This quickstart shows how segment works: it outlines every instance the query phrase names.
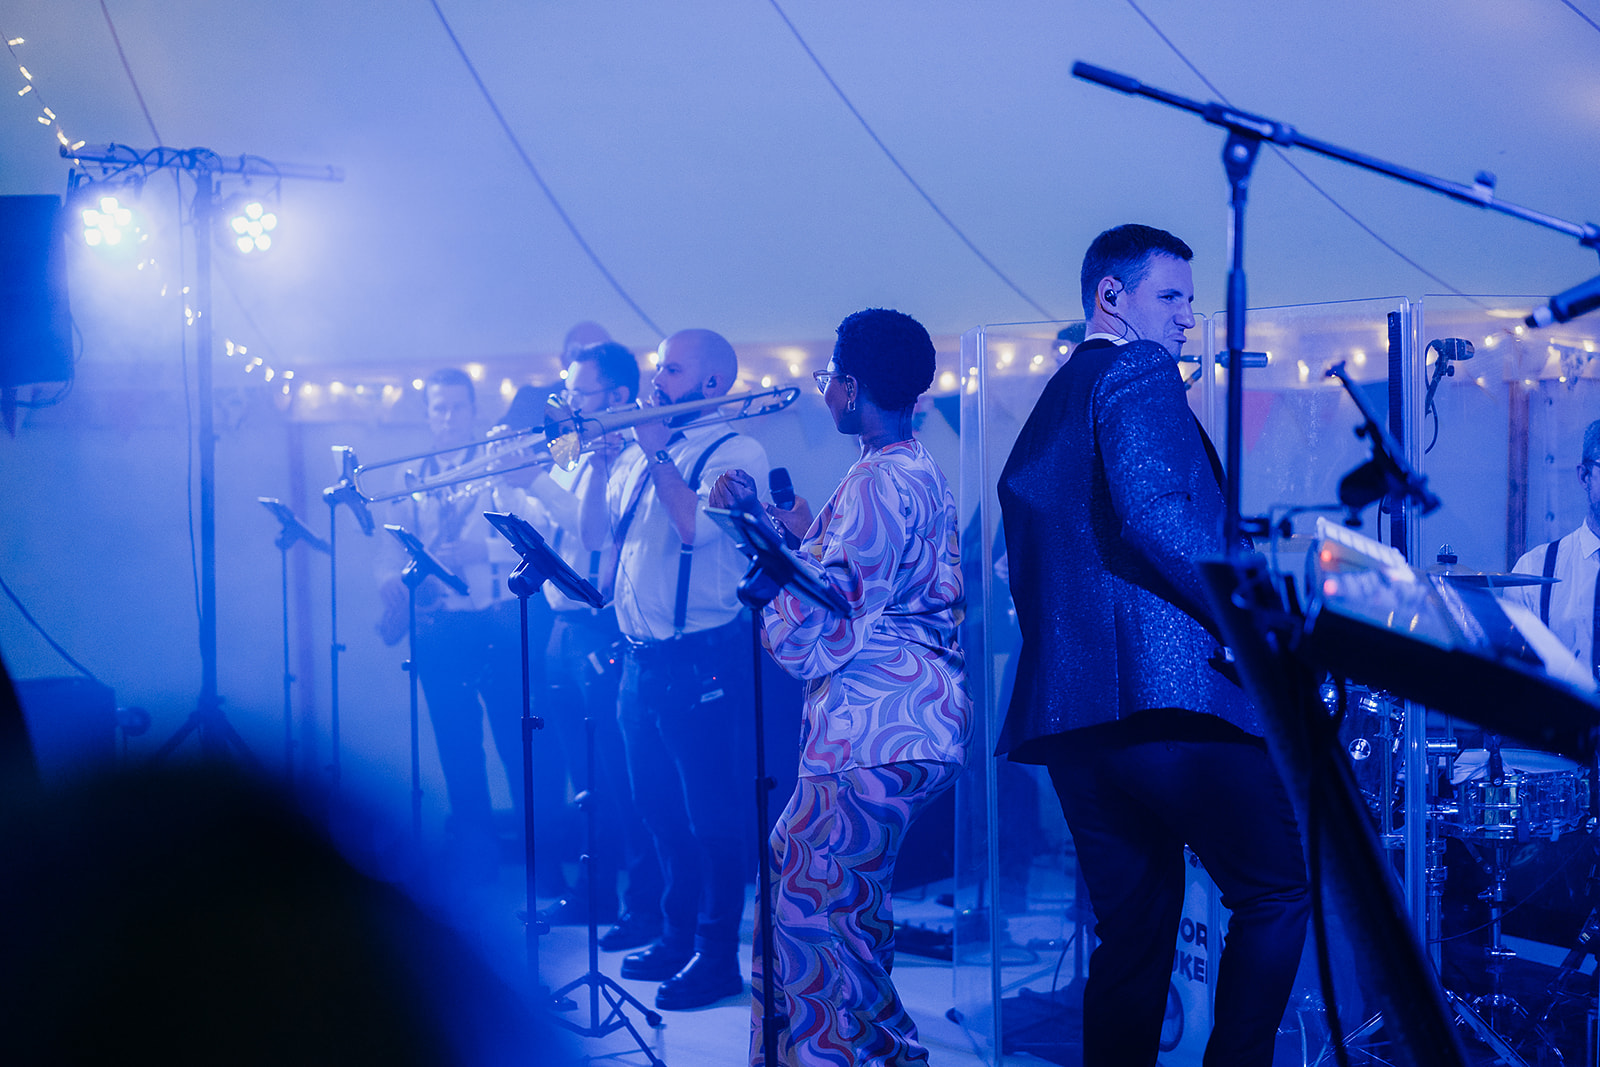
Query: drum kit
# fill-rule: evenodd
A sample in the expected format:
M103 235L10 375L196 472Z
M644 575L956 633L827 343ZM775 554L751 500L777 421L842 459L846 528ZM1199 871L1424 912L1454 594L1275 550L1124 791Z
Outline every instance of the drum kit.
M1592 770L1578 763L1543 751L1502 746L1497 734L1483 733L1480 747L1463 747L1456 737L1436 737L1430 728L1425 744L1428 773L1421 810L1425 821L1427 913L1424 917L1427 946L1461 1022L1495 1053L1497 1063L1540 1066L1594 1061L1593 1022L1579 1025L1574 1041L1560 1041L1552 1016L1571 1012L1576 999L1592 1017L1595 993L1592 980L1579 991L1573 978L1588 951L1599 909L1594 910L1541 995L1543 1003L1522 1004L1507 991L1506 973L1519 952L1507 946L1502 919L1528 902L1508 894L1508 875L1541 849L1565 852L1564 867L1576 856L1596 856L1587 837L1574 849L1568 834L1594 835ZM1328 683L1322 687L1323 701L1340 720L1339 735L1359 789L1385 848L1400 848L1406 812L1405 750L1407 703L1385 692ZM1469 870L1456 872L1458 881L1478 887L1473 917L1483 919L1464 930L1447 930L1446 895L1458 900L1444 856L1452 839L1454 854L1470 856ZM1444 945L1483 936L1481 951L1464 947L1451 954L1451 967L1441 967Z

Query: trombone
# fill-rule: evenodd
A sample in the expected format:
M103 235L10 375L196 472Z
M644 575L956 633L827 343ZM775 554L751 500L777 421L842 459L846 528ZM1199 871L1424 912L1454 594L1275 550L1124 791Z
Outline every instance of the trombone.
M356 467L351 478L357 493L368 503L383 503L507 474L533 467L548 469L554 463L569 471L575 468L581 455L594 449L602 438L647 421L678 418L693 414L698 416L678 426L683 429L729 422L775 413L792 405L802 390L789 386L653 407L641 406L593 415L579 414L553 395L548 401L543 427L517 430L466 446L432 450ZM478 449L482 453L433 477L418 476L410 466L467 450ZM370 484L374 477L393 479L395 468L403 468L403 489L377 489Z
M636 406L630 409L585 415L564 407L547 408L544 443L552 459L566 470L574 470L582 453L594 450L602 438L645 422L697 414L694 418L676 425L680 430L753 418L778 412L792 405L802 391L798 387L786 386L758 392L734 394L651 407Z
M376 463L360 465L355 469L352 480L357 493L369 503L383 503L533 467L550 468L550 457L544 446L543 429L523 429L488 438L471 444L427 451ZM473 458L430 477L418 475L411 465L471 450L477 453ZM402 488L391 488L396 468L404 468L401 478L404 484ZM374 478L389 482L380 490L371 484Z

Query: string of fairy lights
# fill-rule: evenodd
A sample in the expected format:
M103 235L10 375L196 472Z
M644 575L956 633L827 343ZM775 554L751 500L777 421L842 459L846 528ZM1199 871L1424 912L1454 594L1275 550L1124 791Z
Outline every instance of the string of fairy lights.
M19 51L27 45L26 37L0 32L20 77L14 94L28 105L31 119L47 129L79 172L86 194L76 205L85 246L130 259L134 269L154 277L157 296L183 298L185 328L193 328L198 313L188 302L189 287L163 281L159 262L153 254L152 228L136 206L111 193L107 182L139 168L136 164L112 174L104 167L98 179L104 195L95 195L96 178L71 153L83 148L86 141L70 136L57 112L47 104L41 82ZM236 384L269 388L278 410L294 410L297 417L318 421L381 415L423 389L423 379L363 368L349 368L321 382L251 351L245 343L223 338L223 365L236 368ZM280 224L276 209L248 190L225 199L217 242L246 259L270 252ZM1545 379L1568 386L1596 373L1596 344L1590 339L1561 340L1549 339L1544 364L1537 372L1519 360L1525 388ZM508 357L502 360L469 363L465 368L480 388L490 384L508 405L520 386L532 382L525 357ZM800 380L814 355L795 346L776 346L763 355L772 371L747 374L749 385L763 389ZM1011 345L998 345L995 370L1002 373L1050 374L1059 363L1050 338L1041 338L1035 351L1025 355ZM947 369L935 380L936 391L953 393L961 382ZM1507 336L1484 337L1485 347L1492 347ZM975 373L965 383L969 392L978 385ZM143 187L141 173L133 188ZM196 241L214 236L196 234ZM789 381L779 382L786 369Z

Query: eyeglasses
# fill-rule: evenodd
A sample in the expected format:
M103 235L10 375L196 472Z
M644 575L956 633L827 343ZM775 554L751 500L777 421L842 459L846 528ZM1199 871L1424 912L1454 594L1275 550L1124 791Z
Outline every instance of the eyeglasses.
M841 379L854 380L852 376L838 372L825 370L813 371L812 376L817 386L819 393L824 393L833 381Z
M563 390L562 394L569 405L576 405L582 398L604 394L610 390L606 387L589 390L584 390L568 387Z

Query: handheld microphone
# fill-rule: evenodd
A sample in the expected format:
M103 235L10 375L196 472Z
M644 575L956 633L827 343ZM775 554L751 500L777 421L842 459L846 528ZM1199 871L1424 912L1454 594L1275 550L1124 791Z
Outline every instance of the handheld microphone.
M1540 328L1555 323L1563 323L1600 307L1600 275L1550 298L1545 306L1537 308L1523 320L1529 328Z
M776 467L770 469L768 478L770 495L774 506L784 510L792 510L795 504L796 498L795 491L789 473L785 467Z

